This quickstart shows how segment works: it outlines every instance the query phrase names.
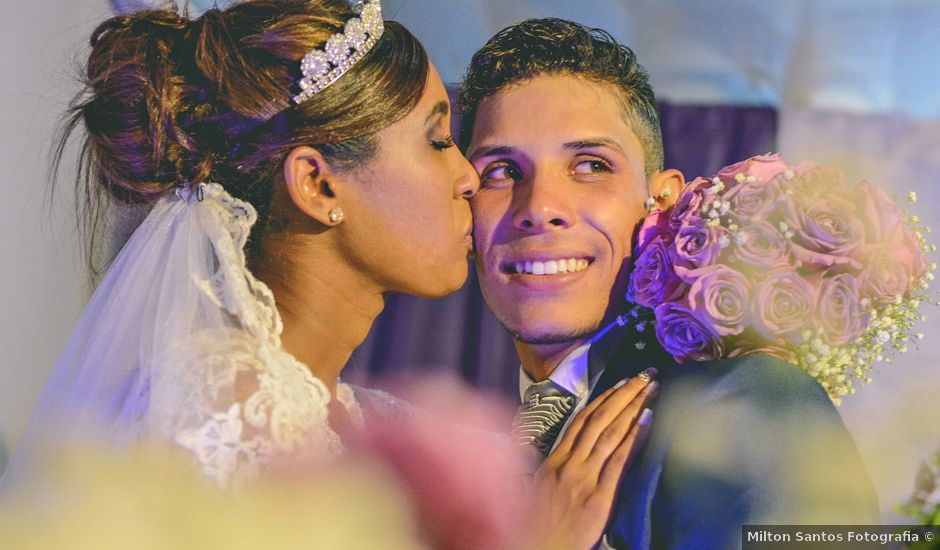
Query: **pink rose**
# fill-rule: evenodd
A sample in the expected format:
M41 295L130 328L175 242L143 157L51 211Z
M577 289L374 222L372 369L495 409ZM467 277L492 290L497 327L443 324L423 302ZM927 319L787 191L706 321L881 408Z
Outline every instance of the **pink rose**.
M789 187L794 193L817 197L835 192L845 194L849 189L840 170L821 166L811 161L803 161L793 168L794 178L787 178L785 174L781 181L785 187Z
M757 286L752 303L752 318L755 328L760 335L769 340L776 340L782 338L793 344L803 343L802 331L811 328L817 295L816 290L794 270L779 270L770 274Z
M674 245L674 259L676 264L691 269L695 269L709 265L715 262L722 249L719 240L727 231L724 227L710 227L704 224L689 223L681 226L675 236Z
M750 307L750 281L740 273L724 265L713 265L693 271L687 275L696 277L689 290L689 305L694 314L705 324L710 327L720 336L738 335L745 329Z
M644 220L637 232L636 246L634 256L640 255L648 244L657 236L667 233L669 222L669 214L665 211L657 210L649 214ZM667 242L672 236L667 236Z
M665 301L677 298L684 292L685 286L674 272L672 263L667 245L662 236L658 236L647 245L636 261L630 279L627 295L627 300L646 307L653 307Z
M819 294L819 300L816 312L816 320L826 333L829 343L833 345L842 345L852 340L863 333L867 326L867 318L860 304L859 287L857 279L851 275L843 273L823 279Z
M895 297L908 295L912 286L912 279L917 280L924 272L917 273L924 261L924 254L918 249L912 249L905 245L885 245L875 248L863 260L864 268L859 276L863 295L879 303L885 303L893 301Z
M723 352L721 339L707 324L700 321L685 304L677 302L667 302L659 305L655 308L656 326L655 332L658 340L667 352L671 354L678 363L689 361L700 362L709 361L720 358Z
M691 223L691 219L701 218L701 208L705 198L705 191L713 185L711 181L700 177L688 183L680 194L675 205L670 211L669 228L674 233L685 223Z
M902 219L903 215L895 202L888 197L882 189L872 186L867 182L863 181L858 183L855 189L857 193L857 201L859 216L865 225L865 239L868 244L879 244L887 242L894 242L903 238L901 234L903 224Z
M789 241L776 229L767 222L754 222L744 225L735 238L734 252L736 257L740 262L762 269L769 269L789 264Z
M364 431L350 436L350 446L387 467L403 487L413 506L412 513L429 548L463 549L520 548L524 543L527 530L532 528L536 504L530 496L515 489L520 473L529 471L526 458L519 449L502 443L497 435L500 427L508 426L511 418L507 404L471 391L456 380L438 377L398 387L396 393L407 397L408 406L382 402L383 407L392 407L396 414L370 416Z
M898 245L894 247L894 251L896 260L910 266L910 274L914 279L919 280L927 273L928 265L927 259L921 247L921 243L912 230L907 225L903 225L903 240Z
M723 168L718 172L717 177L727 184L732 182L736 182L735 178L738 173L742 173L745 177L750 176L754 176L757 180L766 182L771 180L776 175L789 169L788 165L778 153L763 155L758 155Z
M866 182L861 182L855 187L859 195L858 201L860 217L865 227L866 240L869 245L853 254L859 261L864 261L883 246L897 247L893 257L910 267L910 275L919 280L925 273L927 266L926 258L921 248L920 242L912 230L903 220L903 214L895 202L888 197L881 189L872 186Z

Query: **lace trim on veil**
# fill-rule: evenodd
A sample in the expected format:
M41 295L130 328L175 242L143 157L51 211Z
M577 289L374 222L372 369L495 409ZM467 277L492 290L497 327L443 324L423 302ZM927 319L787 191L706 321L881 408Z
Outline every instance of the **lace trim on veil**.
M213 303L238 321L235 329L223 329L224 334L196 334L186 343L190 347L183 355L191 359L182 370L184 383L177 387L186 400L175 410L191 411L171 420L173 437L176 442L193 453L203 472L223 485L253 477L271 460L319 462L335 458L344 452L342 442L326 421L330 394L324 383L313 375L307 367L283 349L280 340L282 324L271 290L247 269L244 248L257 215L251 205L232 197L217 184L205 184L201 189L202 200L193 200L191 191L177 194L192 207L207 208L219 223L205 225L216 256L217 269L209 278L194 278L194 285ZM349 412L354 424L363 425L362 412L350 388L339 381L337 385L337 399Z
M90 439L118 449L140 441L190 453L205 474L225 487L252 478L270 464L331 461L344 452L342 442L328 424L329 389L304 365L284 350L280 340L282 324L271 290L247 270L244 247L257 216L252 206L229 195L220 185L210 183L178 190L160 199L122 248L86 306L45 385L10 466L17 470L4 479L28 481L33 472L31 467L62 444ZM336 397L349 411L354 422L362 425L362 412L350 389L339 382Z

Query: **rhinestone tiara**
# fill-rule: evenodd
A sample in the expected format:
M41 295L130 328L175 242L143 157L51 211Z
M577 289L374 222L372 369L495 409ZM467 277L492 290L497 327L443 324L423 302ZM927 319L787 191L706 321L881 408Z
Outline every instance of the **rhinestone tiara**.
M343 32L334 34L328 39L322 49L314 49L307 53L301 62L301 69L303 76L298 83L302 91L292 99L295 104L299 104L309 99L337 80L367 53L376 43L384 31L384 23L381 13L380 0L359 0L353 8L359 15L348 20L345 24Z

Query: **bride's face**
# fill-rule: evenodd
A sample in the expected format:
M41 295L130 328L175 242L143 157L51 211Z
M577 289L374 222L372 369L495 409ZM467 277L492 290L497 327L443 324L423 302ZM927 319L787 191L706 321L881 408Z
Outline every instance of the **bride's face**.
M378 149L374 158L352 174L359 185L352 202L344 201L348 259L377 282L383 291L395 291L428 297L442 296L461 288L467 276L467 255L471 248L470 234L472 223L468 199L476 192L479 183L477 173L455 146L450 131L450 103L441 79L432 64L423 95L416 107L406 116L377 134Z

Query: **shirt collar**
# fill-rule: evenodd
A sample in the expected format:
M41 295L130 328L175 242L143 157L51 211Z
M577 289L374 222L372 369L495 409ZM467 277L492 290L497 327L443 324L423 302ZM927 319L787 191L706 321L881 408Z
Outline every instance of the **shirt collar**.
M588 341L570 352L558 365L553 371L549 378L553 382L576 396L576 402L581 402L589 396L592 384L592 377L589 373L589 352L592 342ZM520 380L519 384L520 400L524 399L525 390L535 382L520 365Z

